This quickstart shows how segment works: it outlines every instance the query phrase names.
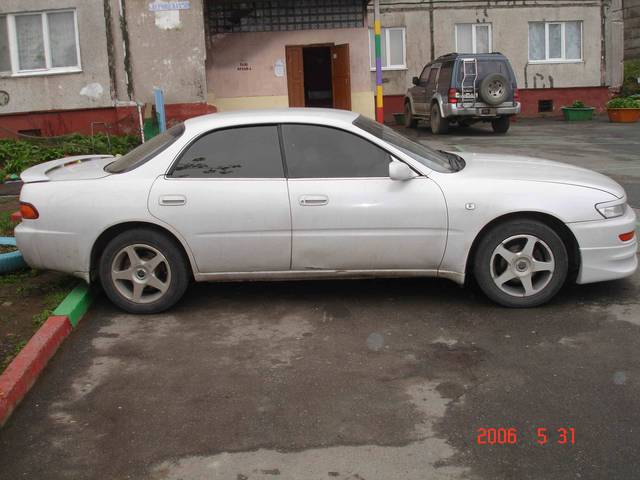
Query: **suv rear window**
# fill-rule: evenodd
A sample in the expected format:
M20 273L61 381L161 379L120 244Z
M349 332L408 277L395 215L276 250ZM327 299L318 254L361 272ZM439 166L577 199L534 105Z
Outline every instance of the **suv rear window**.
M503 75L508 79L512 78L510 69L506 61L502 60L490 60L478 59L477 63L478 73L478 81L480 81L488 75L492 73L499 73ZM461 83L464 75L463 68L463 63L461 60L458 64L458 82Z

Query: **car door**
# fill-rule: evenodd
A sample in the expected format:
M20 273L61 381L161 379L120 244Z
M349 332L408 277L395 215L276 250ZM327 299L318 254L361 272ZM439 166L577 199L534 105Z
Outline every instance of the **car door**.
M185 239L193 253L199 273L274 271L288 270L290 266L291 238L291 226L289 200L281 154L277 125L255 125L211 131L199 137L187 147L166 175L158 178L151 189L148 206L153 215L177 229Z
M422 115L427 114L427 101L426 88L427 80L432 66L428 65L423 70L418 78L417 84L415 85L409 90L415 114Z
M425 96L426 100L425 107L425 112L428 116L430 114L431 102L432 99L437 92L437 85L438 77L440 70L440 64L434 64L431 68L429 75L425 83Z
M437 269L442 258L446 240L446 208L443 195L437 185L427 177L421 176L405 181L397 181L389 179L389 164L392 159L391 155L381 148L356 134L331 127L315 125L286 124L281 127L287 169L292 222L292 270L390 270Z

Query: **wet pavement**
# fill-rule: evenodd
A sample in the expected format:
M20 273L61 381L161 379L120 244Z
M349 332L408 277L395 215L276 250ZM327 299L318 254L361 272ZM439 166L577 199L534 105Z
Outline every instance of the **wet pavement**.
M135 316L121 313L102 298L62 347L31 392L0 433L0 478L231 480L337 479L341 480L635 478L640 466L640 274L622 281L565 288L552 303L532 310L508 310L493 305L473 288L463 289L446 281L424 279L192 285L180 305L163 315ZM559 132L572 146L564 146L551 135L557 125L543 122L538 127L539 155L586 165L607 173L615 170L627 188L640 177L638 135L615 140L621 131L602 124L604 133L585 133L592 125ZM463 143L458 135L437 138L445 147L502 151L533 148L533 135L523 121L509 135L498 137L472 129ZM615 143L605 146L583 145L590 138ZM421 139L433 138L422 128ZM481 427L487 430L477 443Z

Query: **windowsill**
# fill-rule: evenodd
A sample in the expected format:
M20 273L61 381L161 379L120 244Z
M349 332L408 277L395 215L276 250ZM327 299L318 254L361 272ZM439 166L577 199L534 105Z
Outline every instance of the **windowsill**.
M82 68L78 67L71 67L69 68L63 68L44 70L23 71L23 72L12 73L10 72L0 73L0 78L18 78L25 77L44 76L57 75L78 73L82 73Z
M382 71L406 71L409 69L405 66L399 66L397 67L384 67L383 66ZM371 73L372 72L376 72L376 68L370 68Z
M575 64L584 63L584 60L580 59L581 60L570 60L563 59L559 60L529 60L528 63L531 64Z

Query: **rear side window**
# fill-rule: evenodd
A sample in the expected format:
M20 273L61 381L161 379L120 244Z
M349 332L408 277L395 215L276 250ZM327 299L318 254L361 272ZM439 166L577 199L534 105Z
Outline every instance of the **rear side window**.
M390 156L387 152L361 137L345 131L329 127L310 125L287 124L282 126L286 162L289 178L342 178L365 177L389 177Z
M271 125L255 126L232 128L210 132L197 139L181 156L169 175L174 178L284 178L277 126Z
M184 124L180 123L160 134L148 141L140 145L136 148L105 167L105 171L116 174L132 170L148 161L166 149L171 145L184 133L185 129Z
M453 71L453 62L449 61L445 62L441 68L439 77L438 82L438 90L442 95L446 95L450 87Z

